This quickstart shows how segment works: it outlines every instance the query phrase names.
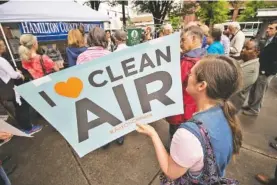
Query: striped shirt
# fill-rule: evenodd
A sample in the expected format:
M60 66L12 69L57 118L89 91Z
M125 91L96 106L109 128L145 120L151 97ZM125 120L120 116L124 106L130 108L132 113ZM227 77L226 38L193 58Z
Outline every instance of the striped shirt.
M112 53L106 49L102 48L104 47L93 46L95 47L90 47L85 51L78 56L76 64L78 65L81 64L92 61L93 60L106 55Z

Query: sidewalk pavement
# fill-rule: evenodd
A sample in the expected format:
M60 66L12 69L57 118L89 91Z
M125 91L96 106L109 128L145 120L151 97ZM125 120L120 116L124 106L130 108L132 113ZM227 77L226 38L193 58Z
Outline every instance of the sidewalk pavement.
M14 137L11 141L0 148L0 156L4 154L12 154L13 156L11 163L17 163L18 167L10 177L13 185L159 185L158 174L160 170L156 158L151 141L148 137L133 132L127 135L123 146L119 146L115 143L111 145L107 150L99 149L91 153L80 159L71 148L59 133L48 124L42 121L39 123L45 125L44 129L33 138L24 138ZM277 152L272 149L268 146L268 141L276 136L277 114L277 79L275 78L272 82L265 99L260 115L257 117L252 117L240 115L243 129L244 137L243 147L239 156L232 161L227 170L226 176L238 179L242 185L259 185L254 178L255 173L263 172L268 175L273 175L275 167L277 163ZM164 143L166 143L168 138L168 124L163 120L151 124L156 128Z

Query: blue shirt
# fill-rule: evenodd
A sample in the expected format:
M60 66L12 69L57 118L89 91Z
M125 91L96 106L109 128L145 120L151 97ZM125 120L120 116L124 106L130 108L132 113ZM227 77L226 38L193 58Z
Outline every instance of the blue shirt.
M208 54L215 54L224 55L224 46L218 41L216 41L212 43L207 49Z
M216 160L217 165L218 165L220 176L224 176L225 170L232 156L233 150L233 138L231 129L222 109L219 105L209 109L205 111L197 113L193 116L194 119L202 122L204 126L207 130L210 136L210 140L212 145ZM188 122L182 124L179 128L183 128L186 129L196 136L202 144L203 143L201 134L200 133L198 126L194 123L188 121ZM202 150L205 151L205 149Z

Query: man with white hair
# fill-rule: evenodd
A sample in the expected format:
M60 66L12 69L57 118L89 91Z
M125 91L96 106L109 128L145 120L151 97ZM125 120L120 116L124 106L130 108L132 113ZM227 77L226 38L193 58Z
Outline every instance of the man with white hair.
M221 41L220 41L224 48L224 52L226 56L229 56L230 50L230 40L227 36L223 34L224 30L224 25L220 24L216 24L215 23L214 28L220 29L222 33L221 37Z
M165 36L168 35L169 35L173 32L173 28L172 28L171 24L166 24L164 27L164 31L163 32Z
M171 116L166 118L169 124L170 141L169 144L170 144L174 134L179 127L181 123L183 123L191 118L193 114L197 111L197 106L195 100L188 94L186 90L188 79L188 77L192 68L201 58L207 54L206 49L201 47L202 45L203 35L204 35L202 30L197 26L190 26L181 33L180 44L182 51L181 59L180 63L181 67L181 77L182 83L184 112L183 114ZM168 145L168 149L170 148Z
M244 33L240 30L240 26L238 22L231 22L228 27L228 29L231 35L230 40L230 56L236 59L239 57L245 42L245 37Z

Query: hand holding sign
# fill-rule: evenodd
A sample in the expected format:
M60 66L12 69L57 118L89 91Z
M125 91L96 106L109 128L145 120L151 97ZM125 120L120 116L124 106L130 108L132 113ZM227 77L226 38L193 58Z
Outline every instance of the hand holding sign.
M29 137L33 137L29 135L28 135L20 130L14 127L8 123L3 120L0 119L0 131L1 135L0 138L1 140L1 136L4 141L5 140L8 139L14 135L18 136ZM3 139L3 138L7 138L5 139Z
M22 97L38 111L51 124L63 135L81 157L94 150L136 129L136 123L139 122L144 124L152 122L168 116L179 114L183 113L182 89L180 65L179 52L179 33L171 35L126 49L103 57L81 65L75 66L59 72L51 74L46 78L39 79L21 86L16 89ZM73 73L75 77L71 77Z
M9 133L4 132L0 132L0 138L1 140L5 140L10 139L13 135Z
M157 134L156 130L151 126L150 125L138 124L137 123L137 127L136 131L142 134L146 135L150 137L152 137L156 134Z

